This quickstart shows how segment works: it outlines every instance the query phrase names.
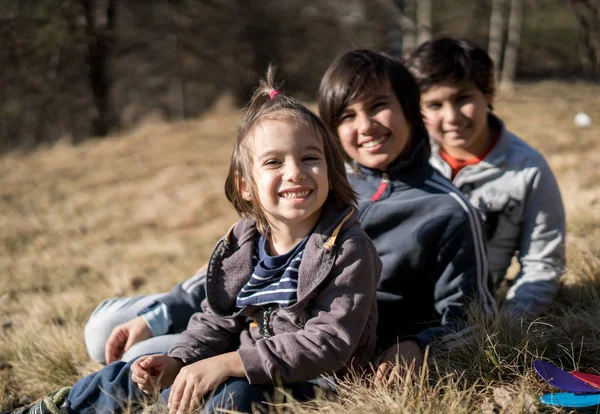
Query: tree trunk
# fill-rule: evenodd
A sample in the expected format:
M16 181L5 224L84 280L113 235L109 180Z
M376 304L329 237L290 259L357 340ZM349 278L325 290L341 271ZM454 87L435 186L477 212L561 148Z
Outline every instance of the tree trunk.
M175 64L177 68L176 73L178 74L171 80L177 92L175 92L178 96L179 107L177 111L177 117L187 120L186 99L186 92L185 75L183 68L181 49L176 19L169 0L167 0L167 11L170 21L176 59Z
M110 97L111 79L108 72L109 59L112 51L114 31L116 22L117 0L108 0L106 8L106 15L101 19L97 19L97 6L95 0L81 0L84 8L88 55L88 76L97 113L97 117L93 122L93 134L99 136L106 136L115 121L110 103Z
M579 55L581 64L585 74L590 75L600 70L600 21L600 3L594 4L594 0L569 0L578 23L578 33Z
M514 83L516 71L518 52L520 44L522 24L523 4L522 0L511 0L509 23L509 29L507 43L504 58L504 62L500 85L502 89L511 90L514 88Z
M503 35L504 29L504 12L505 0L492 0L492 8L491 12L489 36L488 52L495 66L495 77L497 83L500 78L502 63L501 59L502 57Z
M402 54L405 55L409 54L416 48L417 42L417 26L416 22L417 0L404 0L403 10L401 19L402 41Z
M431 39L432 27L432 0L419 0L417 8L417 24L418 28L417 43L418 45L422 43Z
M388 34L389 40L388 44L388 48L391 54L395 56L402 56L403 36L402 26L402 22L404 10L404 0L392 0L391 2L392 6L391 10L393 10L394 15L393 19L393 24Z

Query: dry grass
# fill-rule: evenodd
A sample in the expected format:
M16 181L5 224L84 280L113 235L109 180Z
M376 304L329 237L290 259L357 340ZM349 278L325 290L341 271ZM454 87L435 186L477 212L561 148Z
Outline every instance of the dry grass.
M24 403L71 382L98 367L88 359L83 342L83 325L97 303L107 297L165 291L192 274L207 259L214 243L237 217L225 199L222 189L239 112L220 108L198 120L169 125L148 123L134 130L77 147L59 146L25 156L13 155L0 157L0 407L5 409ZM345 382L340 387L340 398L332 402L322 398L316 403L291 405L293 412L348 413L522 412L555 411L537 404L539 393L550 391L532 372L531 361L542 356L570 368L580 368L597 374L600 366L600 201L600 86L587 84L546 82L519 86L512 96L500 96L495 108L511 129L545 153L559 180L568 216L568 271L555 306L547 314L532 322L517 324L503 316L490 325L484 323L476 340L452 349L437 349L428 368L417 383L387 389L364 383L365 379ZM583 109L595 122L589 129L574 127L573 115ZM285 405L273 408L273 412L285 411Z

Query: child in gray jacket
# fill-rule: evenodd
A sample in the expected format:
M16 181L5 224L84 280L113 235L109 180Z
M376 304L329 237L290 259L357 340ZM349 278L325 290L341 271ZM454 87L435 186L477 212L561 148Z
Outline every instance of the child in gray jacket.
M267 83L261 82L241 122L225 187L227 197L242 217L216 245L209 262L206 275L206 299L168 354L145 355L128 363L117 361L78 381L70 391L52 395L30 407L29 412L50 412L53 405L68 413L121 412L122 408L146 404L160 390L171 412L187 412L201 406L204 412L214 412L220 409L247 412L273 394L276 385L281 384L297 399L314 398L315 387L328 385L322 376L330 376L367 368L375 347L377 318L376 291L382 264L371 241L358 224L355 193L347 181L340 143L328 134L321 120L303 105L273 89L272 70L268 70Z
M486 227L489 264L497 286L502 282L514 256L518 257L521 269L506 294L505 307L515 315L531 312L538 312L555 297L560 276L565 272L565 215L559 189L553 173L542 155L518 137L507 130L501 120L491 112L495 89L493 63L485 51L470 42L444 37L422 43L408 58L407 65L421 89L421 107L427 129L431 138L432 150L430 163L464 193L483 215Z

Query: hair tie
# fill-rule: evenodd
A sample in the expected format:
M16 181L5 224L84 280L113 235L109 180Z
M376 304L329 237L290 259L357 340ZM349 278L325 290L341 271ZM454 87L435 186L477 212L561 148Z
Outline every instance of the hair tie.
M278 91L275 89L273 89L269 94L270 99L273 100L275 96L279 95L279 91Z

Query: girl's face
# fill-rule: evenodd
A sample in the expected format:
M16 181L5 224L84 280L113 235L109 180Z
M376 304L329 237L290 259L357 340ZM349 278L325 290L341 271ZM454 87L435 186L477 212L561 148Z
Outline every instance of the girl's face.
M343 111L337 129L338 136L346 153L353 159L365 167L386 171L389 165L405 151L409 148L411 129L404 114L403 109L389 83L386 83L368 95L350 103Z
M474 83L458 84L449 82L440 84L430 88L421 95L421 107L427 129L431 137L439 143L443 149L452 155L479 155L487 149L490 135L487 122L488 107L492 102L492 95L485 95Z
M329 192L328 172L322 139L316 135L312 128L301 123L282 120L264 120L255 127L250 140L252 159L252 175L258 193L253 195L248 186L243 185L243 198L248 201L259 201L262 207L272 231L280 229L302 237L309 233L319 220L322 207L326 200Z

